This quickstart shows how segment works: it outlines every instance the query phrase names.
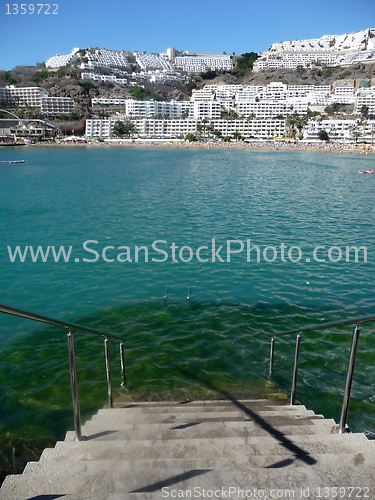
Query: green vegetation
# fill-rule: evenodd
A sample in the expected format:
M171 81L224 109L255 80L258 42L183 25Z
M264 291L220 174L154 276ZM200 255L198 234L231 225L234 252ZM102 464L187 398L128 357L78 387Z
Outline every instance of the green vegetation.
M127 121L116 121L113 128L113 135L120 138L125 136L128 137L135 131L135 125L129 120L125 120Z
M6 81L8 85L11 85L17 83L17 80L13 77L9 71L4 71L0 73L0 77Z
M353 107L352 105L348 105L342 104L333 103L331 106L327 106L324 108L324 112L331 116L335 114L336 113L340 113L351 112Z
M258 54L253 52L249 52L251 53L245 53L241 55L242 56L238 58L236 62L236 70L240 73L238 74L243 75L248 71L253 69L253 65L255 61L258 57Z
M138 100L148 100L152 99L159 100L160 98L158 95L153 92L143 88L143 87L138 86L134 86L129 88L129 92L131 96Z
M322 141L329 142L330 140L329 136L326 130L319 130L318 134L318 138Z
M332 47L336 44L336 39L334 38L330 41L329 46Z
M60 67L56 72L55 74L59 77L63 77L66 73L66 70L67 66L63 66L65 67Z
M295 138L298 130L299 134L300 136L302 132L302 128L306 125L308 121L308 117L306 116L300 116L296 113L292 114L294 115L289 115L286 120L286 129L288 136Z
M205 72L200 73L201 78L205 80L207 80L214 79L217 75L216 71L208 70Z
M186 135L184 140L189 142L193 142L197 141L197 139L195 135L191 133L190 133L186 134Z
M77 81L76 84L82 87L84 91L88 94L90 89L95 88L95 86L92 82L88 81Z
M36 72L33 78L33 80L37 83L41 82L43 80L47 79L49 75L48 71L47 69L43 69L40 71Z
M369 112L369 107L366 105L362 105L360 111L360 112L363 117L364 118L368 118Z

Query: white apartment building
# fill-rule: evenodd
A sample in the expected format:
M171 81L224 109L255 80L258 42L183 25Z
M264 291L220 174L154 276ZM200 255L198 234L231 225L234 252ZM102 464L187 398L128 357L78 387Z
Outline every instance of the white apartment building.
M193 119L177 120L152 120L145 119L134 121L138 134L142 137L153 137L164 136L176 138L184 138L189 133L195 133L197 129L198 121Z
M68 114L74 111L74 103L72 98L68 97L41 97L41 113L47 115L51 115Z
M358 91L357 96L355 107L355 113L360 114L361 110L361 107L364 105L368 107L369 109L369 114L371 115L375 115L375 90L371 90L373 91Z
M215 119L221 117L221 108L220 103L213 101L174 101L170 102L156 101L145 101L127 100L125 104L125 114L127 117L140 118L148 118L160 116L170 119L180 118L184 115L190 118L199 119L204 118Z
M173 70L171 63L165 58L157 54L146 54L135 52L134 55L136 59L137 64L144 70L149 69L155 69L171 71Z
M218 120L209 120L208 124L213 127L211 134L215 131L221 132L223 137L227 136L232 137L235 132L246 138L256 138L269 140L276 137L285 137L285 120L228 120L220 119ZM184 137L188 133L195 133L201 121L192 119L179 120L145 119L132 120L136 127L138 134L142 137L156 137L160 136L177 137ZM121 120L121 118L112 118L101 120L86 120L86 137L94 139L111 137L113 133L113 127L116 121Z
M188 72L204 72L208 70L229 70L233 69L233 63L230 57L225 55L221 56L203 57L195 56L191 55L189 56L179 56L175 57L175 65L178 67L182 67L183 71Z
M216 95L216 99L233 99L233 98L238 92L243 91L243 85L217 85L213 84L211 85L205 85L203 89L205 91L213 93Z
M107 99L103 98L93 98L92 97L91 102L93 106L98 105L121 105L125 106L126 100L127 99L117 99L111 98Z
M47 68L52 68L56 69L65 66L74 62L78 59L78 57L76 53L78 52L79 48L74 48L70 54L66 55L62 55L56 54L58 55L54 56L47 60L46 65Z
M252 114L261 119L267 119L274 118L278 116L286 116L294 113L303 114L307 114L308 108L307 99L302 101L303 97L299 100L292 100L278 101L264 100L257 102L237 102L236 108L238 115L247 117Z
M354 95L340 95L332 94L329 99L329 103L331 104L335 103L340 104L350 105L351 104L355 104L356 100L356 96Z
M193 101L193 115L195 119L201 119L205 118L210 119L221 119L221 106L219 102L213 101Z
M312 105L323 105L328 106L331 102L331 86L298 85L294 85L289 87L288 85L287 98L292 98L307 97L308 102Z
M369 120L360 125L360 120L337 120L325 119L320 122L315 121L311 121L303 128L304 136L307 139L316 138L320 130L326 130L331 140L355 142L355 138L353 135L353 128L355 127L358 131L360 135L357 140L360 144L363 140L368 142L372 141L375 142L375 120Z
M87 119L85 126L85 134L87 138L107 138L111 136L113 132L113 126L117 120L113 119Z
M276 56L269 56L256 62L259 69L295 69L299 66L306 68L311 68L314 62L324 66L333 67L339 65L339 59L336 55L326 54L318 54L310 53L306 54L288 53L283 53Z
M181 80L181 74L177 72L165 70L157 70L153 71L148 71L147 77L148 77L151 83L157 83L176 82L180 82Z
M44 88L38 87L15 87L12 85L5 87L2 93L3 97L7 96L8 101L12 106L19 107L41 107L42 102L41 101L42 97L48 97L47 93Z
M374 62L375 58L375 50L366 50L364 51L358 52L344 56L340 61L340 65L345 66L350 65L356 62Z
M364 50L367 48L375 48L375 43L374 38L375 30L373 28L369 30L367 29L356 32L346 33L339 35L325 35L319 38L302 40L288 41L272 44L270 51L273 52L291 52L295 51L299 52L303 51L314 52L318 52L354 50Z
M204 89L198 90L193 89L192 92L191 101L210 101L215 99L215 95L212 91Z
M105 69L109 70L113 69L109 66L98 63L94 61L90 61L86 63L84 62L83 61L80 65L80 69L81 69L89 71L93 71L97 69Z
M283 84L282 82L270 82L266 87L266 88L263 99L276 100L285 100L287 96L287 92L288 88L287 84Z
M0 88L0 103L4 104L7 107L14 107L15 103L14 103L10 89L7 87L3 88Z
M170 119L176 118L180 118L183 112L183 109L179 102L149 101L140 101L127 99L125 103L125 114L127 117L138 118L152 118L160 116L164 118L166 117ZM191 104L187 102L186 104Z
M88 64L96 65L96 67L107 67L122 68L129 67L129 62L127 57L125 53L120 51L116 51L104 49L90 49L86 51L85 56L88 60Z
M285 137L285 120L227 120L223 119L209 122L215 128L213 129L221 132L223 137L227 136L231 138L235 132L239 133L246 138L254 138L270 140L276 137Z
M125 78L118 78L117 76L113 75L104 75L92 73L82 72L81 75L81 79L84 80L96 81L107 82L116 83L120 85L127 85L129 81Z
M149 136L164 136L183 137L188 133L192 133L196 132L198 121L193 119L177 120L155 119L145 119L133 119L132 121L135 125L137 133L142 137ZM86 130L85 134L87 138L107 138L113 136L113 128L116 121L122 121L123 117L113 117L109 119L87 120L86 123Z
M250 102L255 101L256 97L260 98L260 95L262 95L263 98L263 94L260 94L257 90L252 87L248 87L243 90L240 91L235 94L235 101L236 103L243 102ZM265 92L265 88L264 86L264 90Z
M355 90L354 87L355 86L336 86L334 90L335 95L348 95L352 96L353 95Z

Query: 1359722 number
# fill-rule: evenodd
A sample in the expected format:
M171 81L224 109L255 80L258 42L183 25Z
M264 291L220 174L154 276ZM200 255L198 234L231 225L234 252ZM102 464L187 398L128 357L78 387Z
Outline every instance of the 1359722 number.
M52 8L50 4L6 4L6 14L12 15L21 14L58 14L58 4L52 4Z

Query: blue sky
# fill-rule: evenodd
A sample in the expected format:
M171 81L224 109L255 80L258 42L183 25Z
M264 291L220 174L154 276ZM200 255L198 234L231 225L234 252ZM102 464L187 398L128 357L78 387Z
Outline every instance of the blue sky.
M285 2L273 0L238 0L234 2L219 0L193 0L178 2L170 0L156 1L145 0L131 1L108 0L104 1L92 0L55 0L58 4L51 4L50 13L58 5L57 14L18 14L6 14L8 8L4 2L0 7L0 69L8 70L17 65L32 65L46 60L57 53L66 55L74 47L84 48L89 46L119 50L161 52L171 46L185 50L207 52L223 52L240 54L246 52L267 50L273 42L317 37L327 34L338 34L375 27L375 0L315 0L311 2L291 0ZM14 12L14 4L9 4L10 11Z

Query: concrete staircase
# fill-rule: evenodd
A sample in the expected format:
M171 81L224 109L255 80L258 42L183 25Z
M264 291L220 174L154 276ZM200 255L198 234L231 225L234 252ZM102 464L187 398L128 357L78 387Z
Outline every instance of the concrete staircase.
M375 498L375 476L374 472L375 442L369 441L364 434L332 434L335 421L326 419L301 405L289 406L285 402L266 400L226 401L166 403L136 403L110 409L103 409L83 426L82 430L85 440L76 443L73 432L68 432L65 441L57 443L54 449L46 449L38 462L29 462L21 475L8 476L0 489L0 500L52 500L60 498L67 500L110 500L180 498L269 498L307 498L311 499L336 498Z

